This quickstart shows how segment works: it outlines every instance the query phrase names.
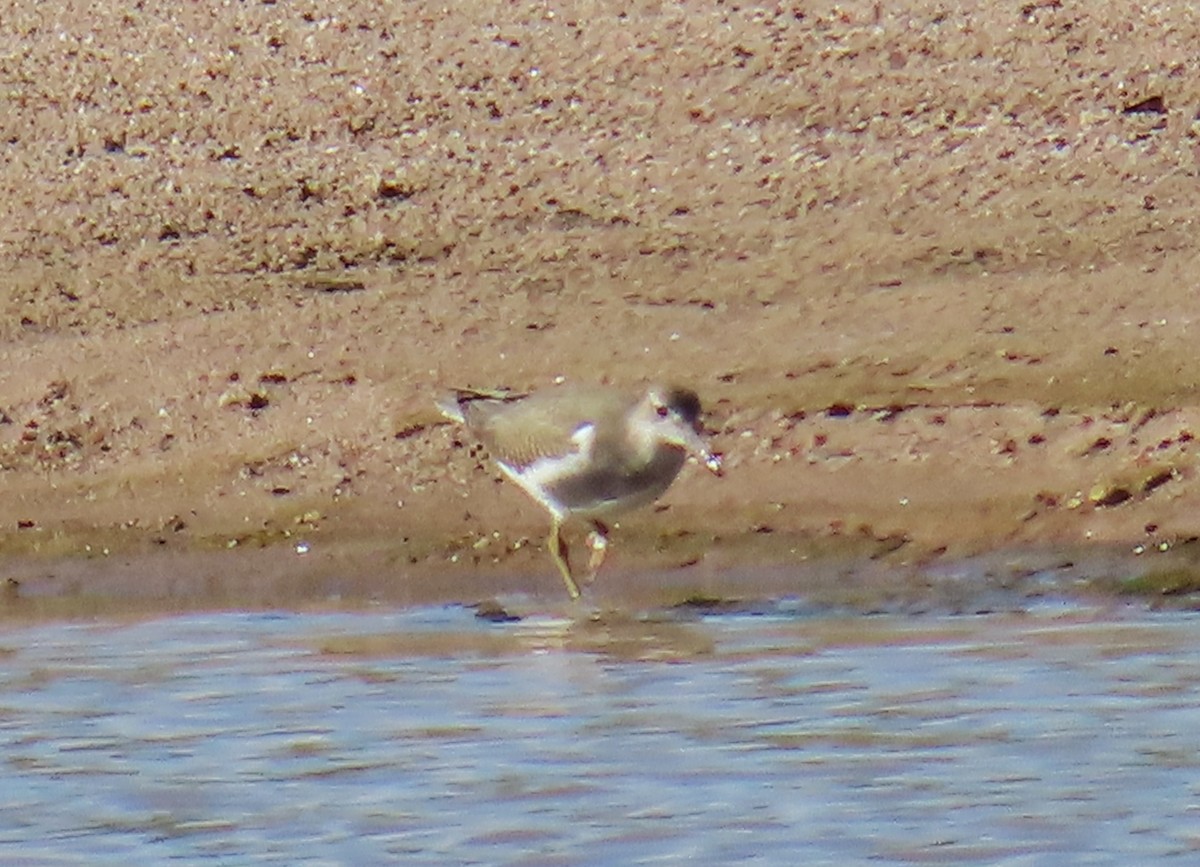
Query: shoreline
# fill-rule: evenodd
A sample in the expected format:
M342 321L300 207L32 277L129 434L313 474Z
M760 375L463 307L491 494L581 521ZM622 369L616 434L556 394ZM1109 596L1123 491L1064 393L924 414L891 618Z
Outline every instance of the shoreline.
M783 607L811 613L955 615L1021 611L1053 599L1114 609L1189 610L1200 608L1200 547L1193 541L1174 548L1137 552L1123 546L1024 546L955 557L934 553L909 559L888 541L785 539L794 544L790 557L763 561L755 539L723 540L699 558L665 544L650 558L655 565L634 566L625 561L601 572L576 604L567 598L545 552L527 548L498 557L475 551L445 552L422 561L397 563L396 551L383 544L309 543L202 552L158 549L74 558L29 557L7 561L0 599L0 619L15 622L55 620L136 620L199 611L324 611L459 605L492 613L510 610L542 610L573 618L607 611L655 617L681 610L697 614L764 613ZM747 550L758 555L759 563L749 563Z

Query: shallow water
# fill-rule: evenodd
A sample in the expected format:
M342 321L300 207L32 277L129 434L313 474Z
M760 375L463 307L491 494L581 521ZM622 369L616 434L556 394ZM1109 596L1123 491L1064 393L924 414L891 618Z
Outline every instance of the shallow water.
M0 862L34 864L193 862L307 864L427 863L596 864L665 862L791 864L1064 864L1195 863L1200 845L1200 619L1193 615L1100 611L1046 604L1026 613L968 617L818 616L781 606L765 614L569 619L535 615L514 623L488 623L456 607L326 614L195 614L133 623L49 624L6 629L0 644Z

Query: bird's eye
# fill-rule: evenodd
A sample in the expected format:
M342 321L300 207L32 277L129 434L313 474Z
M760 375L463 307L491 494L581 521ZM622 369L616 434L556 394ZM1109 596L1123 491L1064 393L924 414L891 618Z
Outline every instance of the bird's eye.
M666 418L670 412L669 408L665 405L658 405L656 408L656 413L659 418Z

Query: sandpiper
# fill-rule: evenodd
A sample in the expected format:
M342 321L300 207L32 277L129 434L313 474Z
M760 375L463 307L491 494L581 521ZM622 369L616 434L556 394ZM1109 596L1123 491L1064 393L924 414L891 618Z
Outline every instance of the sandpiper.
M694 392L681 388L650 387L633 394L611 387L559 387L528 394L456 389L438 404L445 416L464 424L486 447L502 472L548 511L553 520L547 546L573 600L580 596L561 527L571 515L586 519L592 527L587 540L591 551L586 579L593 578L605 557L609 530L601 519L652 502L667 490L691 453L720 476L721 460L708 449L700 436L700 401Z

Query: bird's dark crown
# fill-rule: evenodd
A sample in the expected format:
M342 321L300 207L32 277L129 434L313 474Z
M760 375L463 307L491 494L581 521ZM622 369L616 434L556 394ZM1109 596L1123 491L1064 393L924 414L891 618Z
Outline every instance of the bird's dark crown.
M688 389L682 388L672 388L665 393L664 397L665 405L669 407L676 412L691 425L696 425L699 419L701 411L700 401L696 393Z

